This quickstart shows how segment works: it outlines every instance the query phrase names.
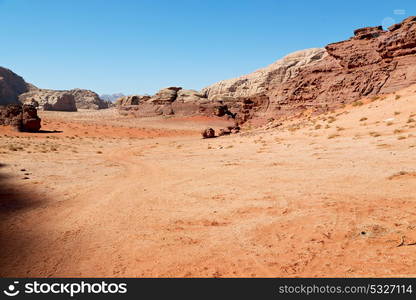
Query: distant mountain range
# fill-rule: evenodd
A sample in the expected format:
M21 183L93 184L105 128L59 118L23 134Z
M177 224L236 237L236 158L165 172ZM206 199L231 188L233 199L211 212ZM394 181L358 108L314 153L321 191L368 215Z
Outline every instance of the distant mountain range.
M118 98L126 96L122 93L115 93L113 94L106 94L100 95L100 98L106 101L109 101L114 103Z

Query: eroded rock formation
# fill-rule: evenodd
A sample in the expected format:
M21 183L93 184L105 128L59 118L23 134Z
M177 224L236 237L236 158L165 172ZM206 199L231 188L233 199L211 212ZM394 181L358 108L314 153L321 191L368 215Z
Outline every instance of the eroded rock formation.
M137 116L173 115L190 115L197 114L233 117L237 126L252 118L276 118L297 115L305 112L318 113L327 111L366 96L393 92L416 83L416 17L411 17L385 31L380 26L362 28L354 31L354 36L348 40L327 45L324 49L311 49L295 52L267 67L239 78L221 81L206 88L200 92L173 87L163 89L153 96L137 101L124 101L125 105L119 105L121 113L132 113Z
M161 90L153 96L143 96L137 95L121 97L116 101L116 105L122 115L126 115L131 114L138 117L149 117L165 115L165 116L174 115L184 116L199 115L206 115L211 116L213 115L222 116L226 115L231 118L235 118L235 114L231 111L238 111L240 106L239 100L233 99L226 101L221 101L209 100L203 93L193 90L186 90L179 87L170 87Z
M24 79L8 69L0 67L0 105L15 104L24 103L34 105L44 110L51 110L74 111L78 108L87 109L101 109L110 107L113 104L109 101L102 100L94 91L79 89L75 89L68 91L59 91L44 89L39 89L30 83L26 83Z
M38 105L38 108L42 110L53 111L77 111L77 109L74 95L66 91L61 91L41 89L37 89L23 94L19 96L19 100L23 103L27 104Z
M249 74L237 78L225 80L216 83L203 89L202 92L211 100L222 100L240 98L246 98L267 92L269 87L273 85L278 85L296 76L303 67L316 63L323 59L326 55L325 49L319 48L315 48L294 52L266 67Z
M144 98L131 98L136 96L123 97L117 100L118 106L121 114L133 114L139 117L144 117L162 115L213 115L221 117L236 118L237 124L241 124L258 113L268 110L269 98L263 94L267 92L272 83L279 84L297 75L303 67L319 62L327 55L325 49L309 49L291 54L269 66L252 73L236 79L225 80L206 88L199 92L194 90L188 90L177 87L170 87L161 90L152 97Z
M130 95L132 96L123 96L117 99L115 103L116 106L127 106L138 105L150 99L150 96L134 95Z
M11 126L17 130L22 131L35 132L40 130L41 126L41 119L38 117L36 108L31 105L11 104L4 106L0 106L0 125Z
M94 110L110 108L111 104L110 105L109 101L105 101L99 97L99 95L94 92L90 90L80 89L73 89L69 91L68 92L74 96L76 107L78 109L94 109Z
M348 40L327 45L327 56L315 64L302 69L297 76L290 79L280 85L271 85L267 94L270 104L266 114L275 116L290 115L307 110L321 112L352 102L363 97L379 94L390 93L416 83L416 17L411 17L385 31L380 27L369 27L356 30L353 37Z

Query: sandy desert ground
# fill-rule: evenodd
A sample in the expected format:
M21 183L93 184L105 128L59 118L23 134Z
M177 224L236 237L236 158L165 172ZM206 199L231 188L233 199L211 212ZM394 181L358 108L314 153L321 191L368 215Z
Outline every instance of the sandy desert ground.
M201 139L199 131L206 126L221 128L227 121L208 118L133 119L119 116L115 110L85 111L75 113L41 112L44 132L35 134L14 132L4 127L0 129L0 245L0 276L119 277L295 277L416 276L416 86L396 93L362 100L329 114L286 121L281 127L268 126L234 135L212 139Z

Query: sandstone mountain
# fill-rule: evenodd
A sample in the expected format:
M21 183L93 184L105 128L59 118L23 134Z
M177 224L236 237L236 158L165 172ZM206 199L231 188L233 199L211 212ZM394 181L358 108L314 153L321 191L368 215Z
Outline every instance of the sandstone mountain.
M39 89L33 85L27 82L21 77L10 70L2 67L0 67L0 105L15 104L25 103L28 104L33 104L41 109L46 110L76 111L77 108L88 109L103 109L112 106L111 102L103 100L94 91L79 89L75 89L68 91L61 91L45 89Z
M221 81L201 90L209 100L221 100L230 102L234 101L237 114L244 121L253 117L266 119L283 117L306 113L316 113L325 112L348 103L354 102L361 97L389 93L396 91L416 83L416 17L409 17L402 22L392 26L386 32L381 26L361 28L354 31L354 36L348 40L327 45L324 49L311 49L293 53L265 68L239 78Z
M246 101L247 97L262 103L264 99L263 94L268 91L269 86L276 84L280 84L297 75L303 67L317 63L327 55L325 49L318 48L299 51L289 55L269 66L252 73L236 79L225 80L203 89L202 91L188 90L177 87L171 87L162 89L152 97L135 96L136 98L123 97L117 100L118 107L121 113L132 112L137 116L172 115L194 115L198 114L207 115L226 115L230 116L233 114L221 114L221 112L231 110L239 113L239 122L244 122L253 115L252 110L256 105L252 100Z
M137 116L142 117L161 115L220 115L233 116L233 112L225 113L231 111L238 112L238 119L237 121L241 123L252 117L254 111L258 111L258 103L265 103L264 93L268 91L268 88L274 84L280 84L296 76L302 68L317 63L327 56L325 49L316 48L300 51L289 55L267 67L250 74L234 79L225 80L203 89L202 91L189 90L178 87L169 87L161 90L151 97L138 95L119 98L116 103L119 109L122 114L132 113Z
M79 109L96 109L94 110L109 108L110 105L111 107L111 103L100 98L99 95L94 92L90 90L80 89L73 89L69 91L68 92L73 95L75 99L76 107Z
M19 76L10 70L2 67L0 67L0 105L15 104L19 103L18 99L19 95L26 92L30 90L32 86L26 83L23 78Z
M292 53L270 65L266 67L249 74L233 79L224 80L202 89L202 92L211 100L223 100L226 98L234 98L249 97L267 92L269 87L273 85L278 85L297 75L302 67L316 63L323 59L326 55L325 49L317 48L313 48Z
M264 95L267 105L266 116L284 116L307 112L324 112L354 101L362 97L381 94L390 93L409 86L416 83L416 17L409 17L401 23L391 26L386 32L380 27L369 27L356 30L353 37L348 40L327 45L326 48L328 55L315 64L305 67L294 77L281 84L272 84Z

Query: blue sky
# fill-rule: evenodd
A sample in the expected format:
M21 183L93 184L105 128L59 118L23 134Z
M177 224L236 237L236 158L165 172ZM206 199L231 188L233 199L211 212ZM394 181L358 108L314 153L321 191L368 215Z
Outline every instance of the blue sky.
M416 1L358 1L352 0L346 1L234 0L204 0L81 0L0 0L0 65L11 69L38 87L56 89L87 88L102 94L120 92L131 94L153 93L160 88L174 85L187 88L198 89L220 80L234 77L250 72L267 65L289 53L301 49L324 46L329 43L350 38L353 30L360 27L387 24L416 14Z

